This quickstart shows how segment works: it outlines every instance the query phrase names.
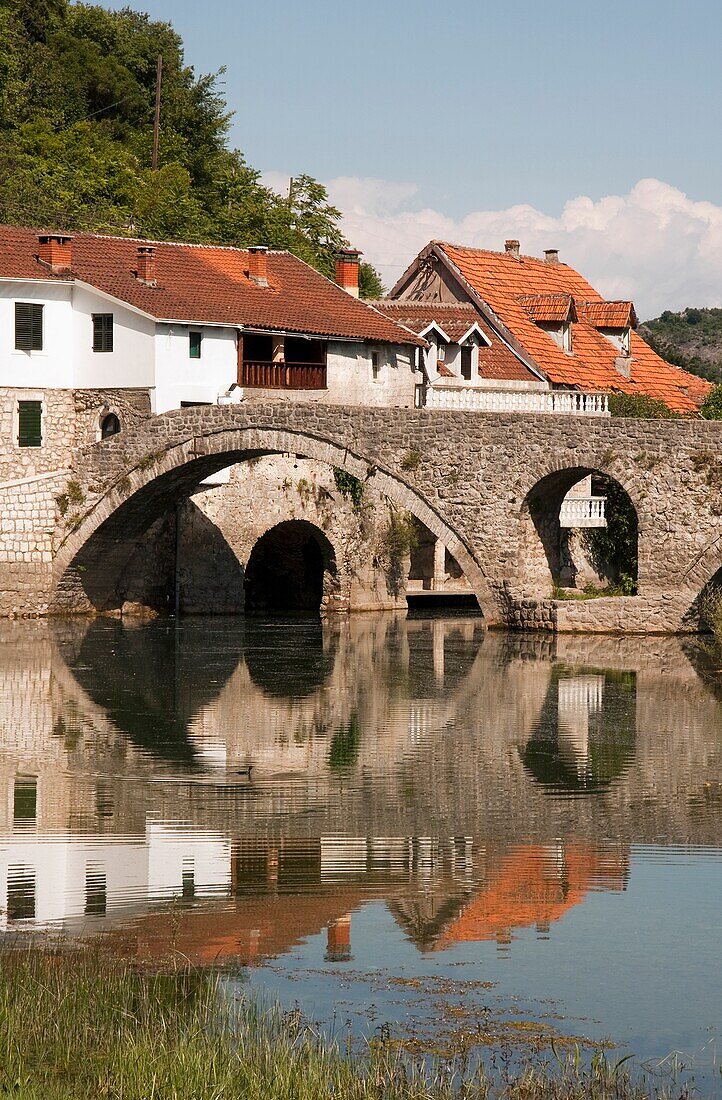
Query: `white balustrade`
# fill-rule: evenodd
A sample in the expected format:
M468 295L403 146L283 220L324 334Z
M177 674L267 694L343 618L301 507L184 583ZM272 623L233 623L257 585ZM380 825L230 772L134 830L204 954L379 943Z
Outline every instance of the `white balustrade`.
M485 412L559 414L609 417L608 396L603 393L587 393L569 390L545 391L503 390L491 390L476 388L431 386L426 391L426 407L432 409L453 409Z
M568 497L564 499L560 511L559 523L562 528L593 528L606 527L606 498L598 496L582 497Z

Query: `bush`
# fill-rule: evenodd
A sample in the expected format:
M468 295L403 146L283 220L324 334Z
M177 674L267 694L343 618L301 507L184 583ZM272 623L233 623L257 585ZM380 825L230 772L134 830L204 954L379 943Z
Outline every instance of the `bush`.
M344 497L350 499L355 509L357 509L361 506L364 494L364 485L358 478L342 469L334 467L333 474L335 483L338 490Z
M722 384L718 384L708 394L700 409L702 417L709 420L722 420Z
M646 419L673 419L680 418L679 414L670 409L664 402L653 398L645 394L636 394L616 393L609 396L609 408L611 416Z
M722 644L722 589L714 587L706 590L702 593L698 604L700 620L711 632L718 643Z

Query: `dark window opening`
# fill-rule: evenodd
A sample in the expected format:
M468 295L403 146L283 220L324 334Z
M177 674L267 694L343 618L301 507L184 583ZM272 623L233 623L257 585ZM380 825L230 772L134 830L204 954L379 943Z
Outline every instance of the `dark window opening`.
M193 867L183 867L182 872L182 897L185 899L193 899L195 896L195 877Z
M107 885L105 872L95 867L87 867L86 872L85 897L85 915L105 915L107 907Z
M380 356L380 351L372 351L371 355L372 369L372 377L374 382L379 381L381 369Z
M15 302L15 349L27 352L43 350L43 305L34 303Z
M180 401L180 408L185 408L204 407L209 406L212 402L204 401Z
M463 345L461 348L461 375L464 380L470 381L472 377L472 345Z
M189 357L192 359L201 359L202 336L201 332L193 331L189 333Z
M13 818L15 824L35 824L37 817L37 776L17 776L14 783L14 795Z
M18 405L18 446L23 447L40 447L42 443L42 402L37 400L19 400Z
M8 885L7 916L8 921L14 921L34 919L36 910L35 901L36 884L34 871L24 867L9 867L8 872Z
M101 423L101 438L106 439L121 432L121 424L117 414L111 413L104 417Z
M113 313L110 314L93 314L92 318L93 324L93 352L113 352Z

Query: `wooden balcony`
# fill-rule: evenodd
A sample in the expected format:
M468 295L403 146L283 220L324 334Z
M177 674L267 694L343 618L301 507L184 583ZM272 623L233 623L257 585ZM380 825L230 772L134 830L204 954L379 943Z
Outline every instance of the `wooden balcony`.
M240 385L249 388L274 389L321 390L327 388L327 370L326 363L291 362L283 361L249 361L243 360L241 372Z

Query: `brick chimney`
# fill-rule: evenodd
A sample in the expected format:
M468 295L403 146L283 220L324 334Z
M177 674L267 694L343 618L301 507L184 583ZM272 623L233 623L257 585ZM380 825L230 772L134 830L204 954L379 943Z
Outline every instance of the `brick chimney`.
M268 280L267 259L268 247L259 245L248 247L249 258L248 275L250 280L260 287L268 287Z
M520 241L511 239L505 241L505 253L515 260L520 260Z
M155 247L151 245L139 245L137 253L137 280L150 287L156 286L155 260Z
M359 298L359 261L361 253L352 249L345 249L338 253L336 259L336 281L339 286L352 296Z
M38 236L38 259L51 268L54 273L61 273L69 270L72 265L72 236L58 233L59 234L42 234Z
M544 258L546 263L551 264L559 264L559 253L558 249L545 249L544 252Z

